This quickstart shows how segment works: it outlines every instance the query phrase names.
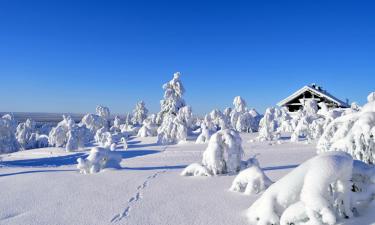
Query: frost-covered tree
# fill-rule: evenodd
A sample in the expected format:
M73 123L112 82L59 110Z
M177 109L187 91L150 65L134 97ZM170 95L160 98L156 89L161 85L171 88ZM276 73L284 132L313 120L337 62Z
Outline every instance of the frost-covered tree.
M81 124L85 125L91 132L93 137L97 131L103 127L107 127L108 124L106 119L105 118L98 115L92 114L86 114L82 119Z
M148 110L145 106L145 103L142 101L141 101L137 103L135 108L133 112L133 114L132 121L134 125L141 125L146 118L147 118Z
M157 131L158 127L157 126L152 118L148 118L143 121L143 125L138 132L137 136L140 137L146 137L153 136L157 136Z
M95 137L95 141L100 147L109 148L114 142L112 135L108 130L107 128L103 127L96 132Z
M110 111L108 107L102 106L100 105L96 107L96 114L101 117L107 120L108 122L110 118Z
M242 141L239 133L231 129L224 130L219 131L211 137L207 148L203 154L202 164L194 164L186 168L182 173L183 176L202 175L214 175L232 173L236 173L240 171L241 167L241 162L243 155Z
M0 118L0 153L8 153L18 151L20 147L15 135L16 126L16 122L11 115L7 114Z
M25 122L21 123L17 126L16 136L19 143L22 149L31 149L36 147L36 133L35 122L29 119L28 118Z
M186 105L184 99L182 98L184 93L185 93L185 90L182 83L180 79L181 73L177 71L174 75L173 79L167 83L166 82L163 86L164 94L164 98L160 101L161 106L161 110L158 114L157 123L160 124L164 121L164 117L167 115L177 115L178 111L183 107Z
M261 141L271 141L279 139L280 135L281 134L277 131L278 123L275 117L275 108L267 108L265 113L259 124L259 134L258 139Z
M50 145L57 147L65 147L67 151L74 151L85 146L91 139L91 133L89 129L87 129L85 125L79 125L75 124L74 120L69 116L64 115L62 121L58 123L58 125L52 129L49 135L49 141Z
M368 96L368 100L372 100L362 107L361 111L357 112L353 112L334 119L326 128L322 136L319 140L317 146L318 152L335 151L339 150L344 151L352 155L356 159L369 163L375 163L375 102L372 97L373 93Z
M235 97L233 102L234 108L231 112L230 115L230 119L232 127L239 132L253 132L258 131L260 116L256 111L255 109L248 110L247 105L244 99L239 96Z
M158 129L158 143L161 144L175 144L182 141L186 141L187 139L189 127L191 124L192 115L192 111L190 106L186 106L181 108L180 109L177 114L178 115L170 114L169 114L165 116L162 124Z

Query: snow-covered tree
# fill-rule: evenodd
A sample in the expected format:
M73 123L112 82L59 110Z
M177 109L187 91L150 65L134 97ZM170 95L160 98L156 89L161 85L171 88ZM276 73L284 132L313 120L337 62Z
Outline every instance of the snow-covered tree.
M338 151L336 150L344 151L352 155L356 159L369 163L375 163L375 102L372 97L373 93L368 96L368 100L372 100L362 107L361 111L357 112L353 112L337 118L335 119L328 125L319 141L317 146L318 152L333 151Z
M101 117L108 121L109 121L110 117L110 111L108 107L102 106L100 105L96 107L96 114Z
M240 171L241 167L241 162L243 155L242 141L239 133L235 131L230 129L222 130L219 131L211 137L207 148L203 154L202 165L195 164L186 168L182 173L183 176L202 175L208 174L209 175L214 175L230 173L236 173Z
M77 159L78 164L77 167L80 171L80 173L85 174L90 174L97 173L106 168L121 168L120 163L122 159L121 155L118 153L107 149L105 148L96 147L92 148L89 155L86 159L82 158Z
M91 132L93 137L96 134L97 130L101 129L103 127L107 127L108 124L106 119L105 118L98 115L92 114L86 114L82 119L81 124L85 125Z
M147 118L148 110L145 106L145 103L142 101L141 101L137 103L135 108L133 112L133 114L132 121L134 125L141 125L146 118Z
M261 141L271 141L279 139L280 135L281 134L277 131L278 123L278 122L275 117L275 108L267 108L263 118L260 120L259 127L259 134L258 139Z
M231 112L230 115L230 119L232 127L239 132L253 132L258 131L260 116L256 111L255 109L248 110L247 105L244 99L239 96L235 97L233 102L234 108Z
M182 98L185 91L185 90L182 83L180 79L181 73L177 71L174 75L173 79L167 83L166 82L163 86L164 94L164 98L160 101L161 106L161 110L158 114L157 123L160 124L164 121L164 117L167 115L177 115L178 111L183 107L186 105L184 99Z
M143 121L143 125L138 132L137 136L140 137L146 137L153 136L157 136L157 130L158 128L156 124L154 123L152 118L148 118Z
M269 187L264 193L249 209L247 213L251 223L260 225L267 224L280 224L284 225L291 224L302 224L307 221L311 224L327 224L332 225L336 224L338 218L346 217L348 218L353 216L352 210L351 193L352 186L350 180L352 179L353 161L350 155L340 152L323 154L309 160L298 167L281 179Z
M95 141L100 147L109 148L114 142L112 135L108 130L107 128L103 127L96 132L95 137Z
M158 128L158 143L161 144L175 144L182 141L186 141L187 139L189 126L191 125L192 112L190 106L186 106L181 108L180 109L177 114L178 115L171 114L167 114L164 118L162 125Z
M15 121L11 115L7 114L0 118L0 153L8 153L18 151L20 147L15 135L16 126L16 122Z
M17 126L16 136L19 143L22 149L31 149L36 147L36 133L35 122L29 119L28 118L25 122L21 123Z
M75 124L74 120L69 116L64 115L62 121L58 123L58 125L52 129L49 135L49 141L50 145L57 147L65 147L67 151L74 151L85 146L91 139L91 133L89 129L87 129L85 125L79 125Z

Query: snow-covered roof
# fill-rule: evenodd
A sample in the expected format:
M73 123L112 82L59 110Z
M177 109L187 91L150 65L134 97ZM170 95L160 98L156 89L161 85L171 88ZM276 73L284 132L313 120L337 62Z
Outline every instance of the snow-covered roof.
M296 98L301 94L302 94L307 91L310 91L315 94L319 96L319 97L326 98L338 104L338 106L343 107L349 107L349 105L343 101L335 97L326 91L322 89L318 86L314 84L310 85L307 85L303 87L288 97L278 103L277 105L280 107L284 106L286 104Z

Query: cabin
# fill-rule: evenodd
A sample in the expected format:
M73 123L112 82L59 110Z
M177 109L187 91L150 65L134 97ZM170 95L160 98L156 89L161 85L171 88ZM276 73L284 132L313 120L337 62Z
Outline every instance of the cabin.
M322 88L322 87L315 84L310 84L312 85L307 85L303 87L288 97L276 104L280 107L285 107L291 112L295 112L303 108L305 101L310 100L315 100L319 103L322 102L326 103L327 107L331 109L332 108L349 108L348 100L345 102L335 97Z

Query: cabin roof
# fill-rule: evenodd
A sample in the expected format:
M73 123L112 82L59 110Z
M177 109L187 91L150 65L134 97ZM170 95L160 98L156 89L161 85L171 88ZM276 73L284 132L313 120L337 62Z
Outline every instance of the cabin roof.
M329 93L325 90L322 89L318 86L314 84L310 85L307 85L303 87L288 97L284 99L277 104L280 108L281 107L285 105L289 102L296 98L301 94L302 94L307 91L310 91L319 96L319 97L326 98L338 104L338 106L343 107L349 107L349 105L345 102L335 97Z

